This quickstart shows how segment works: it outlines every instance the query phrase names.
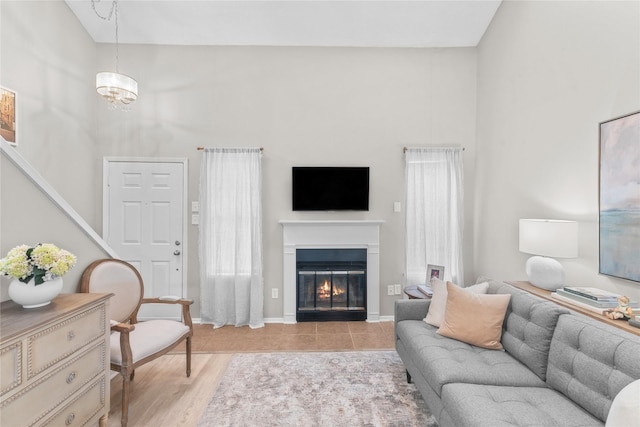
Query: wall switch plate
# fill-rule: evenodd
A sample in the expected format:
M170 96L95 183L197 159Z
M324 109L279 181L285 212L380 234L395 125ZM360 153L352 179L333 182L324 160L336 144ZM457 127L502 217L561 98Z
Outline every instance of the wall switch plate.
M277 299L278 297L278 288L272 288L272 298Z
M199 223L199 215L198 213L194 213L192 214L191 223L193 225L198 225Z
M394 284L394 288L395 292L396 295L400 295L402 291L401 286L401 284Z
M398 213L401 212L401 202L394 202L394 212Z
M392 285L388 285L388 295L394 295L394 286Z
M194 212L199 212L199 201L192 201L191 207L191 211Z

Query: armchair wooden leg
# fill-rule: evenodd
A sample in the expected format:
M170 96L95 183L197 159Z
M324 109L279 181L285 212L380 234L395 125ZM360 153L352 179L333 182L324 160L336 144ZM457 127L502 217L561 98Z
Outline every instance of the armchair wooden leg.
M191 371L191 337L187 337L186 340L186 373L187 377L190 377Z
M123 375L122 401L121 427L126 427L128 423L128 407L129 403L130 385L130 380L128 375Z

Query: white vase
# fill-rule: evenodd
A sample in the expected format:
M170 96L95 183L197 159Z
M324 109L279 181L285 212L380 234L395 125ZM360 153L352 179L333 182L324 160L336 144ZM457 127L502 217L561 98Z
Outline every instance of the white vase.
M10 283L8 291L10 299L26 308L32 308L41 307L47 305L61 292L63 285L62 278L53 279L36 286L33 278L27 283L21 282L19 279L15 279Z

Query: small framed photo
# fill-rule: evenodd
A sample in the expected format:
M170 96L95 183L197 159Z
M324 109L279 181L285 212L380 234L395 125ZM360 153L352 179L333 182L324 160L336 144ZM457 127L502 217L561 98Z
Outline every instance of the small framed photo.
M438 278L436 279L444 280L444 266L435 265L429 264L427 268L427 283L430 283L433 278Z
M11 145L17 145L16 130L16 111L17 113L16 105L16 92L13 91L4 87L0 87L0 136Z

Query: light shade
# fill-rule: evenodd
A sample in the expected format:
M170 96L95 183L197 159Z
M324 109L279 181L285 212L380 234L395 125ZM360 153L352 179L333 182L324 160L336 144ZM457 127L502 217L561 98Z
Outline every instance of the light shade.
M114 72L99 72L96 76L96 90L101 95L116 108L118 107L125 106L136 100L138 95L138 86L136 80L128 76Z
M558 258L574 258L578 256L578 223L574 221L541 219L519 219L519 251L530 254Z

